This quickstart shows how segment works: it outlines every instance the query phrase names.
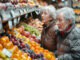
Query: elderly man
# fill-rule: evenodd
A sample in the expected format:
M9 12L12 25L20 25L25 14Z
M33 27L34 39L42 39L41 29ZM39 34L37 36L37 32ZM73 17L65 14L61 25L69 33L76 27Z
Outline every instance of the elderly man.
M57 55L57 59L55 60L80 60L80 28L75 26L75 13L74 13L72 8L67 7L63 7L65 8L62 8L58 10L57 11L57 19L56 24L58 27L58 31L60 32L57 33L58 37L57 46L57 52L56 50Z
M47 49L51 51L55 50L56 48L56 38L55 40L56 36L54 27L55 25L56 14L56 10L53 6L49 5L51 6L46 6L41 9L41 20L43 23L43 32L42 30L41 38L42 46Z

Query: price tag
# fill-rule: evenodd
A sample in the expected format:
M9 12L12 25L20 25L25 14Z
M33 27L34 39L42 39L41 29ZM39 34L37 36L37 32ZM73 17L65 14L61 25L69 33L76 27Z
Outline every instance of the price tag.
M24 13L28 13L27 12L24 8Z
M14 22L14 26L16 26L17 22L17 18L15 18L13 22Z
M6 56L11 57L12 55L10 51L8 51L5 47L2 51L2 54L3 52Z
M39 11L35 11L35 12L38 16L40 13Z
M21 15L23 15L23 11L21 9L20 11Z
M26 14L25 17L26 19L28 16L28 14Z
M31 14L30 12L31 16L32 18L33 16L32 12Z
M14 11L11 11L12 16L15 17Z
M18 24L20 20L20 17L18 17Z
M29 11L27 8L27 13Z
M6 21L6 16L7 15L3 14L3 21Z
M3 28L1 18L0 19L0 33L4 32L3 31Z
M12 29L13 25L12 27L12 21L10 19L8 22L9 25L9 29Z

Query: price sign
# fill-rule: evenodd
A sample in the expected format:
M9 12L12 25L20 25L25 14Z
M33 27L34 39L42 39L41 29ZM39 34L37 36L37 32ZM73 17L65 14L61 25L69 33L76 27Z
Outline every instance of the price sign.
M14 11L11 11L12 16L15 17Z
M21 9L20 11L21 15L23 15L23 11Z
M20 20L20 17L18 17L18 24Z
M5 47L2 51L2 54L3 52L6 56L11 57L12 55L10 51L8 51Z
M4 32L3 31L3 28L1 18L0 19L0 33Z
M14 26L16 26L17 22L17 18L15 18L13 22L14 22Z
M12 29L13 25L12 27L12 21L10 19L8 22L9 25L9 29Z
M27 12L24 8L24 13L28 13Z

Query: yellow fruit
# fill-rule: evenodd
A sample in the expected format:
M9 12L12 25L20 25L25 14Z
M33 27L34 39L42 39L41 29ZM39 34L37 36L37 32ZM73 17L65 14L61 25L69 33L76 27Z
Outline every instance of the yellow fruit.
M2 44L0 44L0 50L4 49L3 48Z
M28 56L27 60L32 60L31 57Z
M0 43L3 44L9 42L9 38L6 36L2 36L0 39Z

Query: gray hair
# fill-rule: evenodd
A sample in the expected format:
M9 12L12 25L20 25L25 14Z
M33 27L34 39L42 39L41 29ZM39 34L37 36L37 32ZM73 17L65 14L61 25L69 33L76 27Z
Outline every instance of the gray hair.
M62 8L58 10L57 9L57 14L61 13L65 14L64 15L65 20L72 19L72 23L70 24L75 24L75 14L72 8L67 7L63 7L65 8Z
M50 15L52 18L52 19L56 19L56 10L54 6L50 5L49 6L45 6L39 11L41 12L45 10L48 10Z

